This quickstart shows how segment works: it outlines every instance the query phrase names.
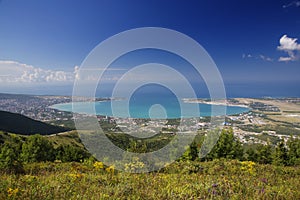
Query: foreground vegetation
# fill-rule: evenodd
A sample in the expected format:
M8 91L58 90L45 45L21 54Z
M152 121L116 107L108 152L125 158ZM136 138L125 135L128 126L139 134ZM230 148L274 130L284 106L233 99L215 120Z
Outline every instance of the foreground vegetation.
M250 146L243 145L234 137L232 129L223 130L217 143L209 154L204 159L199 159L199 152L203 139L203 135L198 135L192 144L188 146L185 153L175 162L157 171L143 174L130 173L146 166L141 159L126 163L125 172L116 171L114 166L107 166L98 161L84 149L76 132L45 137L40 135L24 136L2 132L0 136L0 199L300 199L300 191L296 188L300 188L300 139L291 139L286 142L281 140L274 144ZM116 144L131 152L146 152L164 144L166 140L164 134L144 141L122 136L108 135Z
M0 132L0 169L9 173L23 173L23 164L38 162L53 161L57 160L61 162L81 162L88 159L96 160L83 146L76 132L73 131L66 134L61 135L44 137L40 135L23 136ZM290 138L288 141L280 140L275 144L269 143L266 145L259 144L253 145L242 145L240 141L234 135L231 129L224 129L221 133L218 141L213 147L209 154L200 159L202 151L201 148L205 137L203 134L199 134L190 145L186 147L186 152L182 155L177 155L175 151L170 153L170 158L180 158L177 160L200 161L209 161L222 158L229 159L236 159L242 161L251 161L263 164L270 164L286 166L300 166L300 138ZM137 140L131 136L120 135L107 135L117 146L127 151L139 153L145 153L159 149L166 145L172 139L173 135L167 136L163 134L158 135L153 138L149 138L142 140ZM141 160L142 163L148 163L148 160Z
M269 165L263 165L248 161L226 160L220 159L208 162L188 161L178 161L166 167L159 172L155 172L144 174L135 174L115 171L112 167L105 167L101 162L67 163L56 163L52 162L25 164L25 174L17 175L1 174L0 185L0 199L299 199L300 195L300 171L299 167L288 167Z

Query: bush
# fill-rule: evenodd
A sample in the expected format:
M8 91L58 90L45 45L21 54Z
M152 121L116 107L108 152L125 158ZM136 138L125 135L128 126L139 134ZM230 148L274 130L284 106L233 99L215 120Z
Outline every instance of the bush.
M16 148L16 145L14 145L10 143L4 143L6 144L2 145L0 153L0 168L3 172L12 173L22 173L24 172L22 163L20 162L19 157L19 153Z
M217 142L214 146L210 153L208 154L206 159L210 160L213 159L218 158L237 159L242 159L243 155L243 149L241 143L233 134L232 128L228 130L224 130L222 131L218 141Z
M63 162L72 162L70 161L80 162L89 157L89 155L86 151L81 148L74 145L75 146L69 145L62 145L64 146L59 146L56 150L56 158L57 160L61 160Z
M22 152L20 156L21 156L22 161L28 163L46 161L54 161L55 159L54 148L52 144L45 138L40 135L31 135L33 136L29 136L22 146Z

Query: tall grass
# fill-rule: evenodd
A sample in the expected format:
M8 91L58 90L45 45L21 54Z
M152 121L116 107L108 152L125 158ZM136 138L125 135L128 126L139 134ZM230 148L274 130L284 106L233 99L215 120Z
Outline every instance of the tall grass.
M215 160L210 162L197 162L187 161L174 163L157 172L142 174L135 174L115 171L112 167L105 166L100 163L40 163L28 164L24 166L26 174L18 175L1 174L0 185L0 199L292 199L300 199L300 171L299 167L285 167L269 165L262 165L247 161L242 162L234 160L230 161L222 160Z

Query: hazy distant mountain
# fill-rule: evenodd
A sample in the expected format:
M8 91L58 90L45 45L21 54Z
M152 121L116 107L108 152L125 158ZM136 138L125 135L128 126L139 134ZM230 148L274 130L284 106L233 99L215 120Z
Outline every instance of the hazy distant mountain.
M23 115L4 111L0 111L0 130L3 131L20 134L27 135L38 134L36 133L43 135L53 134L61 132L68 131L68 129L62 127L56 126L51 125L40 121L34 120Z

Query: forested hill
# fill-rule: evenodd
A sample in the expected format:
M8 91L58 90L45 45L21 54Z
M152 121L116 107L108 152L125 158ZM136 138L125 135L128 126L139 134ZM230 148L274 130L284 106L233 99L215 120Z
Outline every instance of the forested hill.
M32 119L27 117L20 114L12 113L4 111L0 111L0 130L3 131L20 134L27 135L37 134L38 133L42 135L47 135L62 132L70 130L62 127L56 126L55 126L35 120Z

